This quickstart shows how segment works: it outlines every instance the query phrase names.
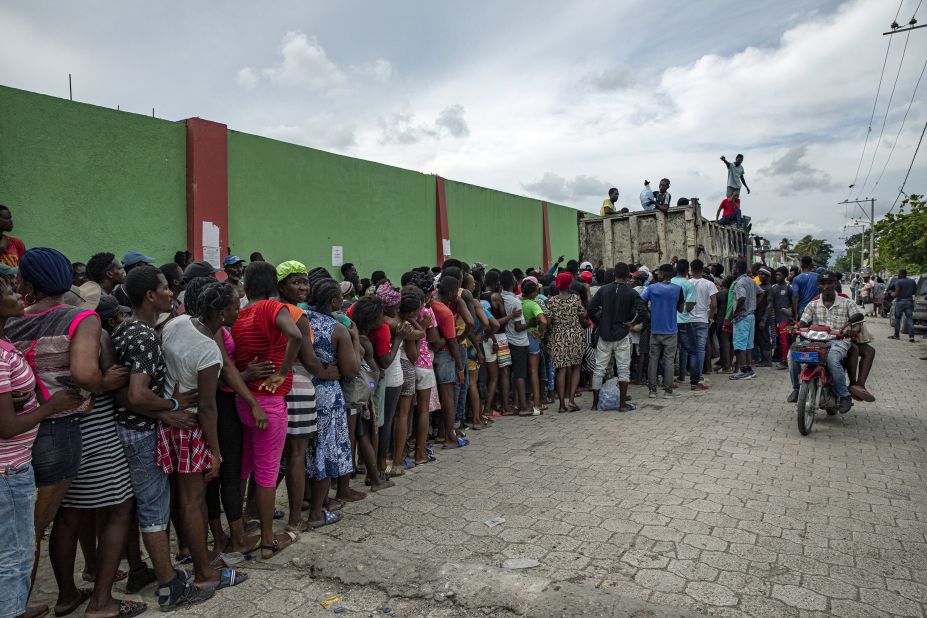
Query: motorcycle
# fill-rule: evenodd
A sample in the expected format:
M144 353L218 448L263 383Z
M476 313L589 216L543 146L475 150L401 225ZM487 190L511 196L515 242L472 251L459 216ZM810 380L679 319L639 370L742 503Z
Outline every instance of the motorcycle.
M864 320L863 313L857 313L852 315L847 323L838 331L822 325L817 325L797 329L797 338L791 349L792 361L802 365L799 393L797 403L797 423L801 435L808 435L814 423L816 410L820 409L825 410L828 415L834 415L838 412L839 397L833 389L832 380L827 367L827 356L834 341L846 338L850 329Z

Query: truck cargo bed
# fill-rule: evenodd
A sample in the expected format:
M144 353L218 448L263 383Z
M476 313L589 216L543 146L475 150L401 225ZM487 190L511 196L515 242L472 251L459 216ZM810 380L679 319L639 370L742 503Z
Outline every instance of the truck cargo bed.
M607 268L618 262L645 265L652 270L676 257L691 260L698 258L708 263L717 262L724 265L726 272L730 273L737 257L752 261L753 248L747 233L733 226L724 226L702 218L699 205L670 208L666 214L659 211L640 211L603 217L588 216L579 222L579 246L582 259ZM705 249L700 255L699 246Z

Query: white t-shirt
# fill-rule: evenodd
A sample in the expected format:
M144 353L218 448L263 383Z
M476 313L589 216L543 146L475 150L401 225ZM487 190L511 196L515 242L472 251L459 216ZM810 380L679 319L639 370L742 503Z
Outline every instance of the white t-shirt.
M702 278L689 280L694 289L695 301L695 305L689 315L689 322L709 323L708 315L711 303L711 296L717 295L717 287L712 281Z
M741 177L744 173L744 168L740 165L736 165L732 162L728 162L728 168L729 172L728 177L727 186L737 189L740 189L742 185Z
M179 382L181 392L195 391L198 387L198 372L214 366L222 367L222 355L215 341L202 333L193 323L190 315L181 315L169 321L165 326L162 333L162 348L167 372L165 384L165 393L170 396Z

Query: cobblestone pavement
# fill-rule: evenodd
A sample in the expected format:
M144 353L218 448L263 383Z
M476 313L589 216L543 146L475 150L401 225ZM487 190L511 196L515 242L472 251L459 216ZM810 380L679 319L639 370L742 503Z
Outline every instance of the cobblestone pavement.
M645 387L630 388L639 410L625 414L589 411L536 418L503 418L486 431L474 432L472 446L456 451L436 451L440 462L416 468L397 481L397 486L346 507L344 522L318 532L363 547L381 547L408 555L498 565L507 558L535 558L542 564L530 573L665 606L722 616L923 616L927 605L927 368L925 344L890 341L884 320L873 323L878 356L869 384L879 401L855 406L847 416L818 417L810 436L798 435L794 405L784 403L789 390L787 372L761 368L756 380L737 384L720 375L710 375L711 389L675 400L647 400ZM221 591L201 615L282 613L316 615L311 592L330 585L301 576L255 570L251 581L233 591ZM459 615L421 605L409 606L403 615ZM359 609L369 611L391 601L375 591ZM500 515L506 523L490 528L482 522ZM298 557L299 545L285 553Z

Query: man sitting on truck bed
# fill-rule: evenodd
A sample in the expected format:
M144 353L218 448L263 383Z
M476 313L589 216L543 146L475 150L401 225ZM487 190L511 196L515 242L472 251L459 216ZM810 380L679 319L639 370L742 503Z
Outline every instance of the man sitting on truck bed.
M616 210L614 206L618 199L619 195L619 190L613 187L608 190L608 197L604 200L601 208L600 209L600 216L606 216L615 213Z
M668 191L670 185L670 181L667 177L660 180L658 191L654 192L654 205L657 210L666 213L671 205L671 195Z

